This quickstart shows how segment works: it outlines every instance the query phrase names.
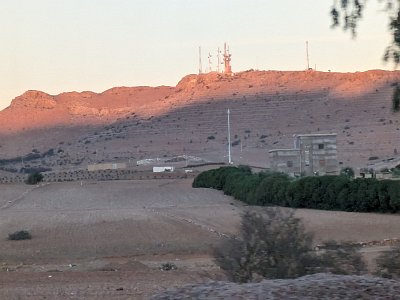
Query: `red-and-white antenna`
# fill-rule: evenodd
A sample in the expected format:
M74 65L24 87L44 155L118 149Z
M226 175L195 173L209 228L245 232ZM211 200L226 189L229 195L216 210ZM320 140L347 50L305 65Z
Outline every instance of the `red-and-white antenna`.
M228 49L226 43L224 43L224 52L223 57L225 68L224 73L227 74L232 74L231 66L230 61L231 63L231 54L229 52L229 46Z

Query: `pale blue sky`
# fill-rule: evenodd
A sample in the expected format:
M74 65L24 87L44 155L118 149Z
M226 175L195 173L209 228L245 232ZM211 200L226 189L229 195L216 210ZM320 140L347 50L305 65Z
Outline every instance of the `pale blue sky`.
M360 24L358 38L354 40L340 29L331 30L329 13L332 0L281 0L277 1L257 0L37 0L3 0L0 4L0 108L6 107L12 99L29 89L41 90L51 94L57 94L61 92L90 90L98 93L115 86L160 85L175 85L184 75L198 72L198 46L202 45L203 57L203 69L205 69L209 50L215 56L218 46L222 48L225 41L230 45L233 71L243 71L252 68L266 70L302 70L306 68L305 41L309 40L310 64L323 71L362 71L370 69L392 69L392 65L382 63L381 57L390 38L387 32L387 16L381 12L377 1L370 1L364 19Z

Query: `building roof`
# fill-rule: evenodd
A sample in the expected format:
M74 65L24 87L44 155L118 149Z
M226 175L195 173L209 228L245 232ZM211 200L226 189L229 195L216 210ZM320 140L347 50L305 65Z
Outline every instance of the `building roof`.
M337 134L335 133L320 133L316 134L295 134L294 137L312 137L316 136L314 137L323 136L337 136Z
M301 150L299 149L292 148L288 149L275 149L269 150L269 153L273 152L282 151L289 151L298 152Z

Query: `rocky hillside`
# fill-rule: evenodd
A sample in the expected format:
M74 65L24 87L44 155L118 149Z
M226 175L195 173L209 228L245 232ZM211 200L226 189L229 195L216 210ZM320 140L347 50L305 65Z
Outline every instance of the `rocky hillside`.
M54 96L36 91L29 91L13 100L9 107L0 112L0 158L9 158L30 153L33 149L43 153L53 148L57 154L53 157L36 163L55 167L84 164L92 162L137 160L152 157L167 157L185 154L199 156L212 161L226 161L227 137L227 108L231 111L232 138L234 145L232 152L234 162L265 166L269 165L268 150L276 148L289 148L293 146L292 135L302 133L338 133L338 156L343 165L362 167L372 162L395 158L400 148L400 114L391 112L391 97L394 87L400 79L400 72L374 70L360 73L332 73L309 71L294 72L274 71L248 71L229 76L217 73L185 76L175 87L132 87L114 88L99 94L90 92L66 93Z

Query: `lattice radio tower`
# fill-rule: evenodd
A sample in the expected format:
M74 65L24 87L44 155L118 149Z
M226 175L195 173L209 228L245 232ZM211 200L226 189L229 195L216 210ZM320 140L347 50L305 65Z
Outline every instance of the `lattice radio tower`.
M227 74L232 74L231 63L230 65L231 59L231 54L229 52L229 45L227 49L227 46L225 42L224 45L224 52L223 57L225 69L224 68L224 73Z

